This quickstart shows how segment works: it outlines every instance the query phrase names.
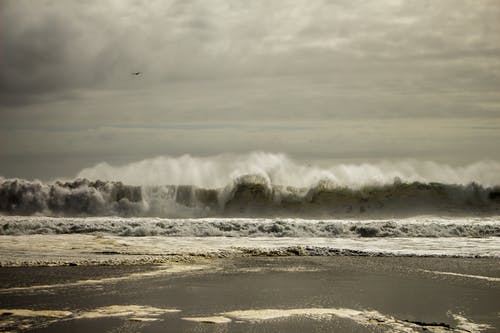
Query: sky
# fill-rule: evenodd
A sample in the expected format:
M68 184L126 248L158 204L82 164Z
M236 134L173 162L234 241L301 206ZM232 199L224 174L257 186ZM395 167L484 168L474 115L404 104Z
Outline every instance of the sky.
M2 0L0 4L0 176L46 179L75 176L81 170L102 162L119 165L160 156L239 154L255 151L279 152L306 163L323 163L416 160L461 165L486 160L500 162L500 0L390 0L372 1L350 0L251 0L165 0L54 1Z

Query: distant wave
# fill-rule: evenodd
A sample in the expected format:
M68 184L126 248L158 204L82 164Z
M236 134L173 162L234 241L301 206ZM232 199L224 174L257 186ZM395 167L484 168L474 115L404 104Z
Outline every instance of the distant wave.
M309 187L295 187L270 183L268 179L258 174L239 176L221 188L202 188L191 185L173 185L139 186L127 185L120 182L80 179L67 182L57 181L49 184L36 181L29 181L18 179L8 179L0 180L0 213L8 215L86 216L163 217L259 217L356 218L396 217L430 214L473 216L500 215L500 186L488 187L474 183L463 185L456 185L436 183L404 182L398 179L389 184L366 185L359 187L340 186L329 179L324 179Z

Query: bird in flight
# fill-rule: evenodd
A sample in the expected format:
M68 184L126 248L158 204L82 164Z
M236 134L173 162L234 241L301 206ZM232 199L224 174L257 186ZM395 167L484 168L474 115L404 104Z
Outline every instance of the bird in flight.
M137 76L143 73L140 72L134 72L130 74L135 75Z

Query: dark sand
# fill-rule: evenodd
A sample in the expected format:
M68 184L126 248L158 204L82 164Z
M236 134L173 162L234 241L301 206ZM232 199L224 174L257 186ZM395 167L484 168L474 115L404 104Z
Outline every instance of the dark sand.
M180 318L214 316L228 311L258 309L345 308L359 310L375 310L387 317L394 317L398 322L413 321L450 325L452 331L460 325L453 314L459 314L473 322L491 325L483 332L496 332L500 327L500 259L493 259L367 257L262 257L204 260L194 264L208 265L204 269L177 273L148 276L136 276L114 280L109 278L159 269L153 266L23 267L0 268L0 309L60 310L70 311L73 315L54 317L24 317L6 313L0 316L0 331L20 331L23 324L27 331L42 332L279 332L392 332L390 325L363 325L347 318L298 316L268 320L240 320L233 317L231 322L222 324L190 322ZM97 308L112 305L145 305L158 308L177 309L181 311L151 316L158 321L131 321L136 315L82 319L75 319L78 315ZM108 279L98 282L78 284L74 282L89 279ZM48 284L56 285L32 289L27 286ZM464 275L437 274L428 271L450 272Z

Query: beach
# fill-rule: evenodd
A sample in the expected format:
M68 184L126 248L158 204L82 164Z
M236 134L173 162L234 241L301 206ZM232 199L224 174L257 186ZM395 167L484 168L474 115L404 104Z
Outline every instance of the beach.
M0 268L1 331L60 332L299 332L307 331L374 332L495 332L500 325L500 260L496 258L446 258L353 256L307 257L297 256L275 257L239 257L225 258L194 258L177 263L173 262L160 265L8 267Z
M310 0L279 1L154 1L0 0L0 333L44 333L287 332L465 333L500 332L500 129L500 0L382 1Z
M467 218L423 216L399 219L367 220L329 220L232 218L179 219L102 217L39 217L3 216L0 220L0 332L328 332L495 332L500 326L500 245L498 217Z

